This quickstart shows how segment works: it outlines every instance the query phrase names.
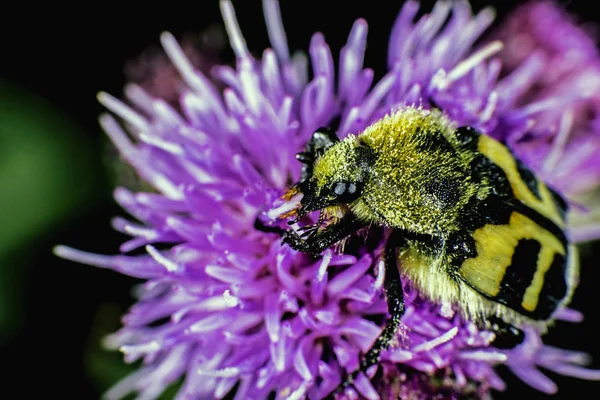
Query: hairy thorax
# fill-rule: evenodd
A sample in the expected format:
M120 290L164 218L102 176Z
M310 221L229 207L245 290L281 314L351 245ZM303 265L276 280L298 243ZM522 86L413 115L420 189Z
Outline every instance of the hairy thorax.
M456 216L473 195L484 196L486 190L471 180L470 165L471 155L461 151L459 147L454 145L451 132L445 132L442 127L433 127L434 131L424 135L417 130L404 129L396 131L393 127L389 127L384 133L376 130L366 132L360 137L361 142L376 149L377 160L366 183L362 198L352 205L353 212L362 218L390 227L426 234L436 235L458 229L456 225Z

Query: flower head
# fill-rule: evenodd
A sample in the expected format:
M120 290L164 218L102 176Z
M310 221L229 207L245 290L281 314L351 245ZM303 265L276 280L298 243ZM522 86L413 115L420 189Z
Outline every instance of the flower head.
M114 197L138 222L116 218L114 228L133 237L120 247L123 254L144 246L147 255L95 255L60 246L55 251L63 257L114 270L147 280L138 290L138 301L124 318L124 328L106 339L107 347L122 350L128 363L142 359L143 367L108 391L107 398L119 398L136 391L143 398L155 398L170 384L184 376L177 398L222 398L234 390L236 398L267 398L271 392L278 398L323 398L340 384L346 373L357 369L361 357L380 334L387 309L384 293L381 233L375 229L341 254L328 249L317 259L295 251L281 242L280 235L256 228L258 224L273 225L288 206L280 197L299 176L300 166L294 157L316 129L339 118L339 134L358 132L396 108L411 104L438 105L459 125L471 125L487 134L524 125L523 108L514 97L515 92L524 93L532 83L515 78L527 65L500 80L501 62L493 58L502 48L501 41L490 42L475 50L471 47L493 20L493 13L487 9L474 16L466 2L438 2L431 13L414 22L419 6L410 0L402 8L391 32L387 74L373 85L373 71L363 67L367 30L366 21L357 20L339 57L337 74L332 53L322 35L314 34L308 51L313 77L309 81L306 56L290 57L277 2L264 0L265 17L273 49L267 49L259 59L250 55L229 0L221 2L223 17L237 61L235 67L217 66L214 74L225 87L222 94L208 77L192 66L171 34L162 34L162 44L185 85L177 109L133 84L125 89L132 108L106 93L98 99L124 123L108 113L100 118L103 127L121 154L156 191L135 193L120 187ZM587 361L583 355L546 346L535 329L525 331L525 343L508 351L491 346L495 335L462 318L452 306L432 304L404 281L406 310L396 344L380 357L386 374L374 380L361 373L346 394L370 398L408 392L425 399L432 390L448 393L450 397L469 392L484 395L490 388L504 390L504 383L492 367L504 363L531 386L549 393L557 389L538 369L538 365L568 375L600 380L600 373L579 367ZM563 309L558 318L577 321L578 313Z

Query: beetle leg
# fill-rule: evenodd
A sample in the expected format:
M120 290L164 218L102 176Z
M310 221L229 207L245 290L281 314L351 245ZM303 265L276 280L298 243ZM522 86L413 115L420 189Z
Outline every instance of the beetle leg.
M336 395L340 393L353 383L360 372L366 373L369 368L379 362L380 353L387 348L395 336L402 316L404 312L404 299L400 275L397 264L397 250L405 244L401 231L393 231L386 244L385 255L385 265L386 263L384 285L390 317L384 329L371 348L366 354L363 359L358 370L348 374L340 386L325 399L334 399Z
M355 232L365 225L359 221L352 215L346 215L334 224L328 226L324 229L313 234L307 238L304 238L293 231L286 231L283 237L283 241L297 251L309 253L316 255L320 254L329 247Z

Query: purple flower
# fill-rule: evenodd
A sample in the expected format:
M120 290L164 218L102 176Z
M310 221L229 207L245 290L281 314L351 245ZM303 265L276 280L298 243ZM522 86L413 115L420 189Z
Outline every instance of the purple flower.
M209 78L191 65L173 37L165 32L160 40L185 85L177 109L132 84L125 89L133 108L102 92L98 99L120 119L106 113L100 122L121 154L156 191L134 193L122 187L115 190L116 201L138 221L115 218L114 228L133 237L120 247L123 254L144 246L148 255L95 255L59 245L55 252L64 258L115 270L147 281L137 291L139 300L123 319L124 328L106 339L106 346L123 351L126 362L143 361L142 368L110 389L106 397L112 400L136 391L141 398L156 398L169 385L184 376L177 398L222 398L236 387L235 399L263 399L273 392L278 399L322 398L338 386L346 373L357 369L361 354L366 352L383 328L370 320L388 313L383 288L383 264L377 256L382 246L357 245L349 255L326 250L317 260L282 245L280 235L255 230L256 218L270 224L289 207L280 197L299 176L300 165L294 158L316 129L340 117L339 134L358 132L393 109L409 104L438 105L459 125L470 124L485 133L512 137L537 116L514 94L528 92L537 77L526 60L500 80L501 61L494 57L503 47L497 40L473 50L473 44L493 21L493 13L487 9L474 16L466 2L438 2L431 13L414 22L419 6L413 1L404 4L391 32L387 74L374 85L372 70L363 67L367 28L365 20L356 21L340 54L336 73L333 56L322 35L314 34L307 56L290 56L276 1L263 1L271 45L258 60L248 50L229 0L220 4L237 65L218 67L213 72L225 88L221 93ZM373 381L362 373L345 395L352 398L359 394L369 399L399 395L426 398L434 391L455 399L462 393L478 393L481 398L491 389L503 390L506 386L493 367L503 363L528 384L550 394L557 387L537 369L543 367L562 374L600 380L600 371L585 370L586 355L543 345L538 332L527 328L523 345L507 351L489 346L495 335L462 318L452 306L431 304L404 281L406 309L396 345L382 354L383 378ZM582 316L565 308L557 318L576 322ZM312 67L312 80L308 80L308 60ZM441 383L433 384L434 373Z

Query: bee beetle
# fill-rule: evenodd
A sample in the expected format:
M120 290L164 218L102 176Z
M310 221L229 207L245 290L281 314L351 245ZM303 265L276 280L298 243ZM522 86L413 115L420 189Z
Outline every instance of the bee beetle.
M462 315L485 329L494 330L499 338L507 333L522 337L521 325L533 325L543 333L553 321L553 313L569 302L578 278L578 259L575 247L569 243L564 232L567 205L561 197L542 182L500 142L469 127L457 127L439 110L426 110L419 107L405 107L367 127L362 133L339 140L331 130L321 129L314 133L304 152L298 154L297 159L304 164L300 180L289 193L303 193L293 223L312 211L321 210L317 224L303 228L305 232L300 234L292 229L285 231L283 240L297 251L318 254L363 228L374 225L383 226L389 232L385 249L385 290L390 317L382 333L361 361L359 370L347 376L341 388L348 386L358 374L378 362L380 352L387 347L394 336L404 311L401 277L405 277L430 301L440 304L453 304Z

